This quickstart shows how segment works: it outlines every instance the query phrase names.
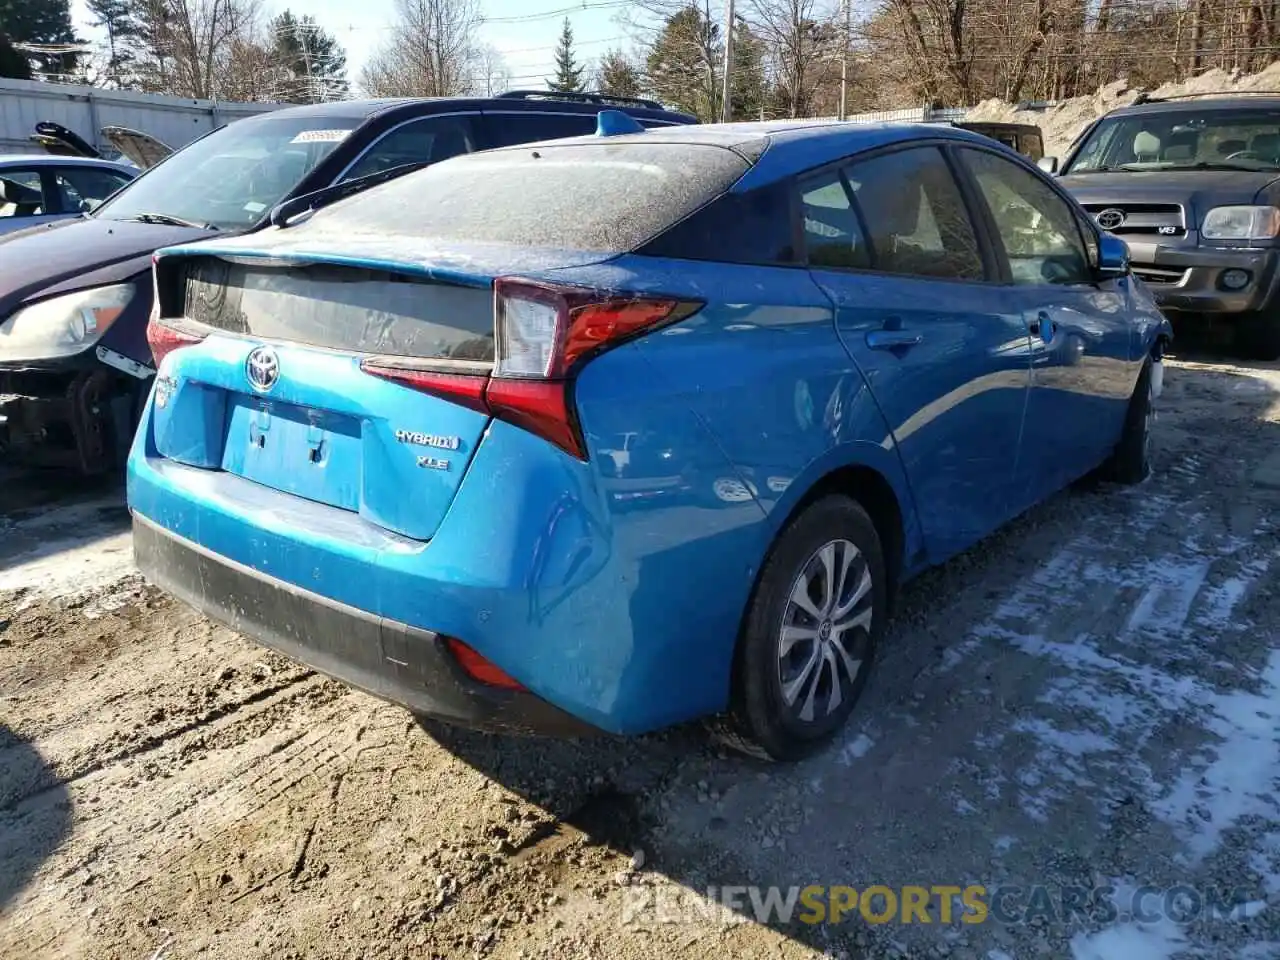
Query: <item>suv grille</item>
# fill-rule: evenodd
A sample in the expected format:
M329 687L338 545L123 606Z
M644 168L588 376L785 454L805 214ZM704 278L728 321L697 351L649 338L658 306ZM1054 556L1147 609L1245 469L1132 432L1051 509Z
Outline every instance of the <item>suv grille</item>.
M1187 269L1174 269L1145 264L1135 264L1131 265L1132 273L1149 284L1177 284L1182 282L1188 273Z
M1085 203L1084 208L1102 228L1119 235L1136 235L1182 237L1186 235L1185 215L1182 206L1175 204L1143 203Z

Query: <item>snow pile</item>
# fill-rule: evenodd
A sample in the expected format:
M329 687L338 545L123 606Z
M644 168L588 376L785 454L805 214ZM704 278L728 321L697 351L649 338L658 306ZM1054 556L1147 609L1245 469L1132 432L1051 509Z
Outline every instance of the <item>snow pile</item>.
M969 111L965 120L973 120L1028 123L1038 125L1044 133L1046 155L1062 157L1073 140L1095 119L1116 108L1130 104L1144 91L1130 87L1127 81L1119 80L1102 88L1093 94L1062 101L1044 110L1018 110L1016 106L1000 100L984 101ZM1183 82L1167 84L1146 92L1153 96L1161 97L1224 91L1267 91L1280 90L1280 61L1255 74L1230 73L1214 69Z

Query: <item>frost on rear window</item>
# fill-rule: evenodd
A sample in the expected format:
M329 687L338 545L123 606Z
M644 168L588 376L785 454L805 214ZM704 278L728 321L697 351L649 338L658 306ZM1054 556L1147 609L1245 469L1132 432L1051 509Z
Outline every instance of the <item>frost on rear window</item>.
M616 253L630 251L721 194L746 172L749 164L731 150L704 144L624 143L526 147L458 157L362 193L318 212L307 226L310 230L340 235L396 235L450 242L500 243L524 246Z

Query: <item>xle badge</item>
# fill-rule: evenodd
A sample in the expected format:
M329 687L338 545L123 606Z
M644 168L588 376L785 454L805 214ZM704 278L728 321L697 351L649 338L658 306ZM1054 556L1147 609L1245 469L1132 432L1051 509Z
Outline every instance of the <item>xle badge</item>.
M417 458L417 466L421 468L427 468L446 471L450 470L450 462L445 459L428 456L422 456Z

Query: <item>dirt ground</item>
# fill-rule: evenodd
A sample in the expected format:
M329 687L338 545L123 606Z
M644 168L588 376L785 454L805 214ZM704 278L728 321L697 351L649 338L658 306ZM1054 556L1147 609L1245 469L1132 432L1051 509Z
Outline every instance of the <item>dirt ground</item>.
M766 766L717 751L696 728L633 741L576 743L505 739L419 726L409 715L269 654L144 586L130 569L126 514L119 489L60 489L39 478L0 476L0 958L546 958L860 957L1045 958L1280 957L1280 597L1272 587L1280 555L1280 368L1178 358L1170 363L1157 432L1158 473L1139 488L1087 487L1064 492L992 540L908 586L868 692L843 740L800 766ZM1010 895L982 924L931 907L931 923L870 923L856 911L838 925L755 913L763 888L973 885ZM1114 909L1066 910L1067 890L1101 890ZM1145 887L1143 913L1128 914Z

